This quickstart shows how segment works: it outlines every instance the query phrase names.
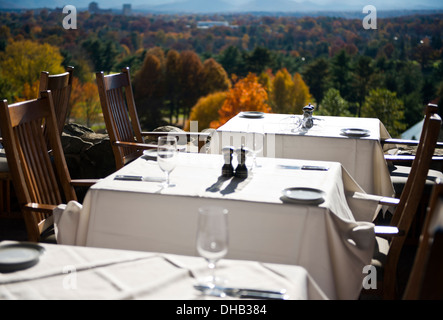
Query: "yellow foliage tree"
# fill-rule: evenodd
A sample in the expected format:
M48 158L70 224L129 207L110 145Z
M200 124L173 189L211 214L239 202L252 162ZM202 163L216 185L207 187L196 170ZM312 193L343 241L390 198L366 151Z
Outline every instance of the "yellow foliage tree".
M300 115L303 111L303 107L307 105L310 101L312 97L309 91L309 88L304 81L299 73L295 73L293 77L294 89L294 97L295 103L294 101L295 108L294 112Z
M225 92L215 92L199 99L196 105L192 108L189 121L188 120L184 129L186 131L191 131L190 125L190 121L198 121L198 131L201 131L205 129L211 128L211 123L216 120L217 120L219 116L218 112L224 103L225 102L227 93ZM192 131L195 131L194 127Z
M236 82L236 78L234 76L233 81L235 84L227 93L226 99L223 104L218 113L220 118L211 122L210 127L213 128L217 128L242 111L251 111L272 112L271 108L267 103L268 96L266 91L258 81L257 75L249 72L248 76Z
M0 70L1 76L8 80L11 86L18 96L23 94L23 89L26 82L31 88L37 80L38 81L41 71L47 71L52 74L62 73L65 71L61 64L63 60L58 48L46 43L42 44L29 40L23 40L10 42L6 47L4 52L0 52Z
M291 114L293 113L298 114L302 113L302 108L310 102L311 97L308 86L306 84L299 73L295 73L293 76L284 68L277 72L273 79L270 94L271 99L270 103L272 106L274 112Z
M294 107L295 103L294 98L294 85L291 74L284 68L277 72L272 82L272 89L271 100L273 111L279 113L284 113L286 114L294 112Z

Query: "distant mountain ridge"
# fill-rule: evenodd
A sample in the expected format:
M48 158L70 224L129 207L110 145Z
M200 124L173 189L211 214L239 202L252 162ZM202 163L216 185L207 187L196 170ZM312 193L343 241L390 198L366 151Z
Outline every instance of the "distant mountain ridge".
M117 0L112 0L108 1L100 0L95 0L101 9L121 9L123 4L127 3L131 4L134 11L145 11L169 13L216 13L239 12L301 12L332 11L361 11L366 1L324 1L320 4L315 0L245 0L241 1L225 0ZM67 3L75 5L79 9L83 9L88 8L89 4L92 0L79 0L75 1L57 0L4 0L0 2L0 9L27 9L64 7ZM443 1L439 0L411 0L407 1L395 0L375 0L371 1L378 9L385 10L420 10L443 9Z

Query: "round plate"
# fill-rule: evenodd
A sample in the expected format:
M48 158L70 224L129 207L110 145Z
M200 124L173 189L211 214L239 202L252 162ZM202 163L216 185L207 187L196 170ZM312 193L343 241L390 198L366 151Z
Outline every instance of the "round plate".
M9 244L0 246L0 272L11 272L26 269L31 267L38 263L40 255L44 252L44 248L36 244L32 243L16 243L14 244Z
M295 187L293 188L288 188L283 190L283 196L285 201L298 203L309 204L319 204L324 202L324 196L325 194L322 190L311 188Z
M341 130L341 134L346 136L355 137L361 137L368 136L370 133L370 131L365 129L353 128L347 128Z
M247 118L261 118L265 115L264 114L263 112L253 111L244 111L246 112L241 112L241 116Z

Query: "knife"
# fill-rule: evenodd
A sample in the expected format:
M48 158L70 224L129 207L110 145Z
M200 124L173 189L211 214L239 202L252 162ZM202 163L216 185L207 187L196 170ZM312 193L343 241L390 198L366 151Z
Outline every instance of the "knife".
M194 288L202 292L207 294L211 294L211 292L216 292L218 296L221 292L228 296L242 298L266 299L281 300L285 300L290 297L286 294L286 289L276 290L255 289L249 288L240 288L228 287L213 285L194 285Z
M165 181L165 178L159 177L151 177L132 175L116 175L114 178L114 180L118 180L135 181L143 181L160 182Z
M305 170L313 170L326 171L330 168L323 166L305 165L301 166L287 165L279 165L280 168L287 169Z

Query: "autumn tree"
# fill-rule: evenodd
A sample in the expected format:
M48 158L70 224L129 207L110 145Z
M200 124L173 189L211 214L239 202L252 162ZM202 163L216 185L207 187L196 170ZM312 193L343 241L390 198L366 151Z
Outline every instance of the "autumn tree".
M211 123L219 118L219 113L218 113L225 101L227 93L219 91L208 95L199 99L196 105L192 108L189 120L186 125L184 129L189 132L190 128L190 121L194 121L198 122L198 132L211 127Z
M202 94L205 95L219 91L227 91L231 87L231 83L226 72L221 65L212 58L208 58L210 59L205 60L203 64L202 87Z
M274 112L282 113L301 114L304 106L310 102L311 96L309 92L309 89L299 73L295 73L292 77L287 70L284 68L277 72L273 80L271 95L271 105Z
M248 76L237 81L234 76L233 82L235 82L234 86L227 92L226 100L219 111L219 119L210 123L211 128L217 128L227 122L228 120L242 111L254 111L271 112L272 110L270 106L266 102L268 98L266 90L258 83L258 79L256 75L250 72Z
M178 119L179 117L179 107L180 95L181 81L180 76L181 64L181 60L179 52L175 50L169 50L167 54L166 60L165 77L166 78L165 97L167 101L169 108L169 118L170 123L173 123L173 118Z
M161 112L164 94L164 75L160 59L155 54L147 53L142 67L134 76L133 85L134 99L136 104L141 126L147 130L152 130L161 125L165 124Z
M180 53L181 67L180 73L181 85L181 105L183 109L184 121L188 117L191 109L202 95L203 66L203 64L198 55L194 51L186 50Z
M292 77L286 69L280 69L276 74L272 82L271 104L274 112L287 114L294 113L294 101L295 103L294 94L294 85Z
M98 122L102 121L101 112L101 106L98 93L98 89L96 84L92 82L87 82L83 84L77 81L74 82L72 91L74 100L71 100L72 105L71 114L74 117L78 120L82 122L89 128L94 124Z
M9 85L12 91L17 98L23 97L23 89L25 85L29 86L28 93L39 79L41 71L47 71L52 74L62 73L65 71L62 65L63 59L58 48L46 43L42 44L28 40L15 41L8 44L4 52L0 52L0 78L7 79ZM32 97L37 99L37 96Z
M294 89L294 101L295 99L294 106L294 112L297 113L302 113L303 111L303 107L307 105L310 101L311 100L311 96L309 88L302 78L301 74L299 73L295 73L293 77Z

